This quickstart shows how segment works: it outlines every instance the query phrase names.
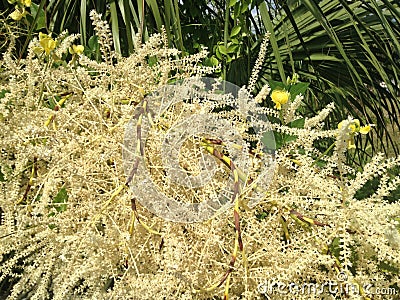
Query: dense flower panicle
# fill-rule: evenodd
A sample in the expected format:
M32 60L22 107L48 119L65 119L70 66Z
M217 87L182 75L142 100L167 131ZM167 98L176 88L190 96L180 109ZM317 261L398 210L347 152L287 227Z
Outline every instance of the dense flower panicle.
M145 96L174 79L204 75L216 69L201 66L200 62L208 55L206 51L179 59L179 50L167 48L165 33L153 35L145 44L137 43L135 52L130 57L120 57L113 52L108 28L98 14L92 13L103 57L101 62L85 56L83 46L74 44L77 36L62 35L56 38L42 33L29 44L27 58L19 61L8 50L0 61L0 157L0 284L11 289L0 293L12 299L175 299L207 299L224 294L221 287L206 293L204 288L221 279L221 265L230 268L226 254L231 252L235 233L232 229L231 210L222 212L205 223L182 224L165 221L136 204L140 218L153 232L145 228L131 213L135 192L127 189L117 193L126 183L121 152L126 126ZM230 289L232 298L256 299L263 295L261 287L270 280L288 285L293 282L299 284L339 282L338 274L344 274L348 280L359 285L372 284L377 287L398 286L400 203L384 200L400 185L400 176L389 176L386 171L400 165L400 158L385 159L381 154L374 157L362 171L354 170L345 164L349 141L357 134L365 134L370 128L351 118L344 120L336 130L323 130L321 124L333 108L330 104L315 117L305 120L304 129L274 123L270 126L276 135L296 137L274 151L277 167L272 175L273 181L257 206L248 209L246 203L261 186L250 177L259 171L258 160L254 158L240 196L243 207L240 214L245 255L237 253ZM298 118L295 111L301 105L302 95L291 101L287 91L275 91L271 94L276 110L256 106L271 92L266 84L257 96L239 112L221 109L233 104L226 94L201 107L201 99L194 103L177 104L163 112L163 118L148 127L155 132L144 142L146 166L153 166L148 179L159 184L160 189L187 201L199 195L201 190L177 188L161 166L166 162L159 150L163 135L187 113L205 114L216 111L219 117L232 120L232 125L250 140L252 128L247 124L245 110L258 110L275 119L283 115L286 124ZM179 151L179 165L185 173L199 174L199 159L184 151L192 148L196 141L186 140ZM227 164L221 163L213 176L215 186L228 189L231 178ZM261 149L253 149L245 143L243 157L231 158L239 169L243 164L242 159L266 155ZM320 152L315 146L322 139L336 139L331 157ZM380 183L377 189L360 200L358 192L374 178ZM240 89L240 96L249 97L265 52L258 60L248 89ZM51 63L65 55L72 51L72 60L57 64ZM225 154L223 141L214 140L213 148ZM310 294L295 294L296 299L310 299ZM269 298L278 299L283 295L265 292ZM148 65L148 56L155 57L156 64ZM208 188L202 196L213 195L214 191ZM336 296L344 298L349 295L344 293Z
M79 34L68 34L68 31L63 31L57 38L58 43L57 47L54 51L55 54L57 58L57 60L61 60L61 58L63 54L68 52L70 48L74 46L73 42L74 43L80 36Z
M304 95L299 94L298 96L297 94L293 101L290 102L288 107L287 108L283 113L283 116L284 124L287 124L297 119L301 118L301 116L298 116L297 113L298 108L300 107L303 102L304 97L302 96ZM306 126L303 127L307 128Z
M102 20L102 16L101 14L97 14L95 11L91 11L90 14L89 14L95 28L98 39L100 50L102 54L104 60L108 63L108 60L113 58L113 57L117 54L112 51L112 38L111 31L110 31L108 23L106 21Z
M252 92L254 88L258 78L259 72L261 70L266 54L268 44L270 36L270 34L268 31L265 35L263 42L261 44L259 53L256 61L251 74L247 89L251 92Z
M266 86L265 84L255 98L256 103L257 103L261 104L266 98L269 94L271 90L271 89L268 84Z
M307 118L305 121L304 127L307 128L311 128L317 126L317 125L322 123L333 110L334 108L334 104L333 102L329 104L323 109L315 116L311 118Z

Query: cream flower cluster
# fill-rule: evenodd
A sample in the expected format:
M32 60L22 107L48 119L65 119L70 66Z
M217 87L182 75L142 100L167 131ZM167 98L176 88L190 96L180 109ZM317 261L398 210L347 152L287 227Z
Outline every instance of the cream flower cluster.
M135 52L127 58L118 56L113 49L108 27L97 14L91 13L103 54L101 62L86 57L84 49L75 43L76 36L42 34L30 44L27 57L20 60L13 57L11 48L0 61L0 176L0 297L8 299L197 299L222 298L225 292L220 281L229 270L228 290L232 299L282 299L283 295L265 290L269 282L285 284L316 284L320 287L332 282L361 286L371 284L380 288L399 288L399 230L400 202L387 200L400 185L400 176L388 171L399 167L400 159L377 155L361 170L346 165L346 153L356 135L368 133L370 127L353 118L344 119L338 129L324 130L320 125L333 107L322 109L318 116L306 120L303 128L292 128L287 123L298 117L295 111L302 101L302 95L290 100L287 90L270 93L268 85L264 86L248 110L270 94L276 108L262 110L271 119L284 118L285 122L271 124L272 136L291 138L277 149L243 148L244 157L270 155L276 159L276 167L270 174L272 181L268 188L252 178L259 170L256 159L248 174L232 172L233 166L241 167L243 158L225 149L224 142L209 138L213 151L196 147L196 151L219 165L214 174L208 174L228 195L232 195L233 180L240 177L239 201L241 208L227 210L202 223L183 224L165 221L141 206L134 191L125 188L122 150L126 126L138 109L146 110L143 98L172 80L206 74L215 70L200 65L207 52L181 58L178 50L166 48L164 33L154 35L144 44L137 42ZM161 136L190 109L199 114L212 111L222 118L233 114L232 119L248 133L253 129L243 121L247 118L229 110L229 96L215 97L215 109L201 107L201 98L195 103L176 104L160 113L164 118L147 126L154 131L143 143L145 165L150 168L147 180L159 183L160 190L173 195L185 205L214 194L210 187L200 199L199 189L178 186L162 167L165 159L159 150L163 146ZM194 148L195 141L185 140L178 152L178 164L184 174L198 173L203 162L184 150ZM357 296L343 290L334 295L287 294L287 298L304 299L330 297L346 299ZM259 57L246 95L253 91L263 57ZM327 140L333 141L332 154L322 153L315 145ZM237 235L235 222L240 224L243 250L234 251ZM70 51L73 59L57 64L52 63ZM262 200L254 208L247 205L255 196ZM368 190L368 186L375 180L379 188ZM141 132L138 117L133 132ZM157 58L152 66L147 62L150 56ZM237 256L232 266L230 252ZM151 119L151 112L141 117ZM365 290L364 298L371 297ZM366 196L359 192L367 189Z

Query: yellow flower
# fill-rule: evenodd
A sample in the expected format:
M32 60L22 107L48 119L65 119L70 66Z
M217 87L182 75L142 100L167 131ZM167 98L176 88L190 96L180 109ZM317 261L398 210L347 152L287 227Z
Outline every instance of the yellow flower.
M27 15L27 11L26 13L25 9L22 9L17 6L16 5L14 12L13 12L9 15L13 20L18 21L20 20Z
M354 139L352 136L348 141L348 149L356 149L355 142L354 143Z
M84 46L82 45L73 45L69 48L69 52L72 54L78 54L78 55L82 54L84 50Z
M284 90L274 90L271 95L272 100L275 104L275 108L279 110L281 109L282 105L286 104L288 102L290 95L290 94L288 91Z
M31 0L21 0L21 2L24 6L29 7L31 6Z
M350 134L354 134L360 132L358 133L364 134L368 134L371 129L371 125L367 125L362 127L360 126L360 122L357 118L352 121L353 122L349 124ZM339 130L342 128L343 124L344 121L342 121L338 124L338 128Z
M369 133L369 132L371 129L371 125L367 125L362 127L361 127L359 131L361 134L365 134Z
M371 125L367 125L362 127L360 125L360 121L357 119L353 119L355 120L352 120L348 127L350 130L351 131L347 134L350 136L348 142L348 149L355 149L356 147L354 141L354 137L357 133L366 134L371 130ZM341 130L343 126L343 122L345 121L341 121L338 125L338 129Z
M39 41L41 46L46 53L48 55L49 55L51 51L55 49L56 45L56 41L52 39L50 35L44 34L40 32L39 35Z

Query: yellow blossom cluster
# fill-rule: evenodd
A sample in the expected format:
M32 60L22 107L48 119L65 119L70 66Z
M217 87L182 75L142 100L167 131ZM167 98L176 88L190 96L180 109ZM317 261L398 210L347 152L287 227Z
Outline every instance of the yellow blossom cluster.
M354 141L354 136L359 133L364 134L368 134L371 129L371 125L362 126L361 128L360 123L361 122L357 119L353 119L349 122L348 127L348 131L349 129L348 136L348 149L355 149L356 147ZM342 131L343 125L346 120L342 120L338 125L338 129Z
M84 46L82 45L74 45L76 44L72 45L69 49L69 53L71 54L75 54L80 55L84 52Z
M16 3L15 10L9 15L13 20L18 21L25 17L28 13L25 9L26 7L30 7L31 5L31 0L8 0L9 3L12 4Z
M44 52L47 54L45 55L49 55L52 50L54 50L57 44L55 40L50 36L52 35L45 34L41 32L39 34L39 42L40 46L34 48L34 52L38 55Z

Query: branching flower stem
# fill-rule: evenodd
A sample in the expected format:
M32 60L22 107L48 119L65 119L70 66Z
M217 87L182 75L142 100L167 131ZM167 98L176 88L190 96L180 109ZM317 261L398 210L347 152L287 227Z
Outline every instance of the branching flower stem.
M231 275L234 268L234 265L237 258L237 253L239 249L242 253L243 257L245 257L241 233L240 224L239 206L240 190L239 179L243 182L247 182L247 177L243 171L236 167L234 163L230 158L219 151L213 146L214 140L210 140L204 139L200 145L209 153L229 167L233 175L234 183L232 199L232 203L234 203L234 221L236 234L234 247L228 269L219 281L211 286L205 289L205 291L211 291L221 286L225 281L224 299L228 299L229 295L229 287ZM308 226L310 225L323 226L330 226L303 215L297 211L285 205L283 208L289 211L291 217L296 221ZM264 192L267 196L267 192L255 183L250 183L253 185L252 188L259 192ZM285 238L290 239L287 228L284 227ZM271 202L270 205L274 206L278 206L278 202ZM281 220L286 224L285 219ZM218 142L218 144L222 144L222 142Z
M20 199L17 200L16 204L20 204L26 200L29 192L32 186L33 186L33 182L36 172L36 165L37 159L35 156L32 165L31 173L29 181L26 187L25 191L23 195Z
M129 185L137 173L141 157L144 158L144 151L142 137L142 132L141 130L143 115L147 115L150 123L153 124L151 114L148 110L148 101L146 97L141 101L139 109L135 116L135 118L137 121L136 125L137 135L136 156L130 173L125 184L125 186L129 187ZM134 221L135 219L149 232L153 234L160 235L160 233L154 230L143 221L139 216L136 205L136 199L132 197L131 201L132 215L131 221L129 227L129 232L132 236L134 228ZM143 89L139 87L139 90L143 96L145 93Z

